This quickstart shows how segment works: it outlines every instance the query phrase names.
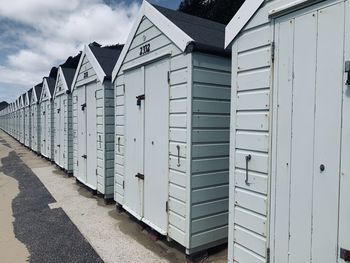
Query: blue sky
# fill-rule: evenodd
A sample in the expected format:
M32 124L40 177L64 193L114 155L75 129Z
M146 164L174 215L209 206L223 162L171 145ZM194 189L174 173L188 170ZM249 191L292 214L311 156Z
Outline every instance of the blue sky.
M57 66L64 61L68 56L77 54L82 49L83 45L95 41L104 45L120 43L124 43L142 2L142 0L14 0L1 0L0 5L0 101L5 100L11 102L40 81L48 74L52 66ZM150 0L149 2L176 10L182 0Z

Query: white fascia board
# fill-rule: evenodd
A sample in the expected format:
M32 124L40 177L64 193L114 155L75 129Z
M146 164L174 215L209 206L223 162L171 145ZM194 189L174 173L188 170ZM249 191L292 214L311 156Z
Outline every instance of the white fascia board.
M142 22L144 16L148 18L154 25L174 43L178 48L184 52L189 43L193 42L194 40L167 18L163 15L154 7L145 0L144 0L137 17L130 32L127 40L125 44L117 62L113 70L112 75L112 81L113 83L123 63L132 42L141 22Z
M68 87L63 71L61 66L59 66L58 71L57 77L56 79L54 92L53 96L54 98L57 97L57 92L59 80L60 79L62 80L65 92L69 91L68 90Z
M47 84L47 80L45 77L43 80L43 85L41 94L40 98L40 102L45 101L51 99L51 95L49 89L48 82ZM44 94L47 93L48 97L44 98L43 99L43 94Z
M101 83L103 83L104 79L105 79L106 75L104 71L96 58L91 50L89 46L86 46L86 55L93 68L94 69L97 76Z
M32 98L33 104L31 101L30 104L32 105L36 103L38 101L36 92L35 87L35 85L32 89ZM34 100L33 102L33 98L35 98Z
M259 8L264 1L265 0L246 0L227 26L226 25L225 32L225 48L227 48L232 42L236 37L251 18Z

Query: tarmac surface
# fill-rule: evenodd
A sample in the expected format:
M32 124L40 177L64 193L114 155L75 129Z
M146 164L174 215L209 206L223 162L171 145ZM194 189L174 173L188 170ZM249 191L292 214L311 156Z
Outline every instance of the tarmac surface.
M141 224L124 212L120 213L116 209L115 204L105 204L104 200L76 182L75 178L70 178L53 164L32 152L4 132L0 130L0 256L0 263L30 262L129 262L160 263L165 262L178 263L186 261L184 249L174 242L168 242L164 237L156 240L147 227ZM227 249L225 245L208 251L208 257L200 262L213 262L222 263L227 262Z

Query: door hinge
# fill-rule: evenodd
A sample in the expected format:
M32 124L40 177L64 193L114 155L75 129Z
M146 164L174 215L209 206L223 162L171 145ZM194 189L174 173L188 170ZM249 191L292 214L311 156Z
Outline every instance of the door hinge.
M168 71L167 74L167 80L169 84L170 82L170 71Z
M123 189L125 189L125 181L123 181L122 186Z
M272 42L271 45L271 59L273 63L275 59L275 42Z
M140 173L137 173L135 176L135 177L140 179L143 180L144 180L144 175Z
M76 163L77 167L79 164L78 160Z
M266 263L270 263L270 248L267 248L266 251Z
M167 200L166 202L166 211L168 214L169 210L169 204Z
M98 175L98 172L96 168L95 173L95 175Z
M144 94L142 95L136 96L137 102L137 106L141 106L141 101L144 100L145 100L145 95Z
M81 105L81 110L84 111L86 107L86 103L82 104Z
M340 248L340 258L344 260L346 262L350 262L350 250L345 250L347 249Z

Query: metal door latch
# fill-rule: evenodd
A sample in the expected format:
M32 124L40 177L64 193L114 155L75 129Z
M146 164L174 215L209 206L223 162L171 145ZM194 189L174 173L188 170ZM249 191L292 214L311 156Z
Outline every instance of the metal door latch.
M86 103L82 104L81 105L81 110L84 111L86 107Z
M135 176L135 177L140 179L143 180L144 180L144 175L140 173L137 173Z
M85 159L87 159L87 155L82 155L81 157Z
M57 147L60 147L60 145L57 145Z
M141 101L144 100L145 100L145 95L144 94L142 95L136 96L137 102L137 106L141 106Z
M350 86L350 61L346 61L345 64L345 71L347 74L347 78L346 85L349 86Z
M246 175L245 184L249 186L250 184L248 180L249 179L248 170L248 164L251 159L251 155L250 154L245 157L246 165Z
M57 113L60 113L60 109L57 109Z
M340 258L344 260L346 262L350 262L350 250L345 250L347 249L340 248Z

